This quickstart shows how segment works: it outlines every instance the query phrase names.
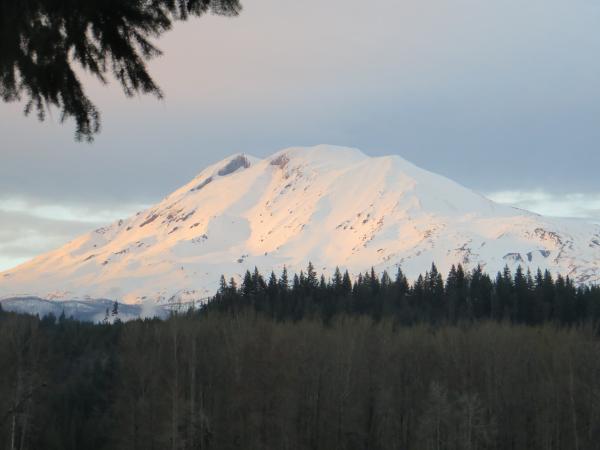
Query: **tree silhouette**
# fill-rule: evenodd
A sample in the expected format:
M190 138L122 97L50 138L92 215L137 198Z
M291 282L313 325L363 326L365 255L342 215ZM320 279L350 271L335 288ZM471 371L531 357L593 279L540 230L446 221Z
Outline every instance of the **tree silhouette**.
M0 0L0 96L5 102L26 101L25 114L35 113L43 121L52 106L59 108L61 122L74 117L76 124L75 139L91 141L100 129L100 112L84 92L84 88L75 70L76 65L106 85L110 73L120 83L126 96L149 93L160 99L164 95L147 70L146 62L162 53L151 41L173 27L173 22L208 13L230 16L236 16L241 9L239 0L34 0L23 2Z

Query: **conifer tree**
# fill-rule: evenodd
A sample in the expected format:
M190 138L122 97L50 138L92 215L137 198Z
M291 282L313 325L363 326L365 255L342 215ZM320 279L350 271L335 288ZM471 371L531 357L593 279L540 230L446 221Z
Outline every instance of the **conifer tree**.
M542 295L545 311L546 309L546 318L550 320L558 320L555 314L555 289L554 280L549 270L545 270L544 272L542 284Z
M118 316L119 310L119 306L118 301L115 301L112 308L111 315L114 317Z
M387 289L392 285L392 282L390 277L387 271L385 269L381 277L381 283L380 283L382 288Z
M253 290L255 295L261 295L265 292L266 288L266 284L263 277L259 272L257 267L255 267L253 272L252 277Z
M250 298L250 297L254 292L254 281L252 275L248 269L245 274L243 279L241 288L242 294L245 298Z
M327 283L325 278L323 274L322 274L319 281L319 289L323 294L327 289Z
M269 311L272 316L275 316L277 310L279 306L279 284L276 275L272 270L267 286L267 294L269 306Z
M235 294L237 291L237 284L234 278L232 277L231 276L229 283L229 289L232 294Z
M371 267L371 270L369 276L369 281L372 295L378 295L380 287L380 281L378 276L375 272L373 267Z
M413 307L417 308L421 307L422 312L424 308L421 306L425 304L425 286L424 277L420 274L415 282L412 287L410 299ZM426 313L424 312L421 313L421 317L418 319L422 320L430 313L429 309Z
M306 277L303 271L304 270L301 270L299 276L299 283L300 287L306 291L307 284L306 279Z
M434 316L440 319L444 316L444 282L441 274L438 270L436 265L432 262L431 268L426 279L427 302L432 306Z
M282 292L286 292L289 288L288 272L286 266L284 266L279 281L279 285L280 289Z
M270 276L269 279L267 287L270 295L276 295L277 291L278 291L279 285L277 278L274 272L272 271Z
M219 283L219 287L218 292L220 295L224 295L227 293L228 289L227 283L224 275L221 275Z
M335 295L340 295L343 289L343 287L342 282L343 284L342 276L340 270L338 266L336 266L333 277L332 281L332 285L335 293L337 294Z
M312 263L313 262L309 262L308 265L307 269L306 280L308 288L312 290L313 289L317 287L319 283L319 280L316 272Z
M402 273L401 267L398 267L398 268L395 281L398 291L399 296L401 297L405 295L409 292L409 287L407 279L403 272Z
M513 303L511 308L512 310L511 316L513 320L522 323L531 323L532 319L528 311L528 306L530 303L529 295L530 291L526 276L520 264L515 273L513 282L514 286L514 294L512 298Z
M349 296L352 291L353 286L348 272L349 271L345 270L342 281L342 294L345 296Z

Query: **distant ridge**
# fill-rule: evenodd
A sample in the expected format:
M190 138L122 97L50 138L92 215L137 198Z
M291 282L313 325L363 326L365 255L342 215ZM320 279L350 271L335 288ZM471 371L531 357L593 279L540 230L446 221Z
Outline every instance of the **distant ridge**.
M43 299L36 297L17 297L15 298L7 298L0 300L0 305L3 310L24 314L40 315L40 317L47 316L51 314L58 318L62 316L73 319L98 323L107 320L111 322L117 320L126 321L138 318L152 317L166 318L171 310L161 306L148 304L127 305L118 303L117 314L112 315L114 300L103 299L89 300L57 301Z

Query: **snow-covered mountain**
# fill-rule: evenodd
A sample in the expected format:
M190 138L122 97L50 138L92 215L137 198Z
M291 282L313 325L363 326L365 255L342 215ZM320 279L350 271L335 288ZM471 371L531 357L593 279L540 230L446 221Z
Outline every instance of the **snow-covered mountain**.
M284 265L292 272L301 270L311 260L319 272L331 275L336 265L355 274L374 266L377 271L395 272L399 264L410 277L423 272L434 262L446 273L451 264L460 263L469 268L481 264L491 274L507 265L514 269L519 265L545 269L571 276L578 283L600 282L600 226L581 221L550 218L496 203L448 179L421 169L397 156L369 157L355 149L330 146L285 149L263 160L241 154L235 155L203 170L197 177L150 209L85 235L60 248L0 274L0 297L35 296L47 299L108 298L130 303L152 300L163 303L204 298L214 293L221 274L237 277L256 266L263 272L281 271Z

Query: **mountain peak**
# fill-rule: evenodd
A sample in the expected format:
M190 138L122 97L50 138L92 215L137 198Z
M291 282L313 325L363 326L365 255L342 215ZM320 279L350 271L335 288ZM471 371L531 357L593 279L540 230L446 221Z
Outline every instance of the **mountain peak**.
M295 166L320 167L344 167L370 158L359 150L354 148L322 144L309 147L290 147L277 152L267 159L273 165L277 165L277 161L291 161Z
M302 146L285 148L272 155L271 158L276 157L282 154L286 154L291 157L295 157L310 160L317 160L322 161L331 159L350 158L351 161L354 160L369 158L365 153L358 149L350 147L325 144L321 144L313 146Z

